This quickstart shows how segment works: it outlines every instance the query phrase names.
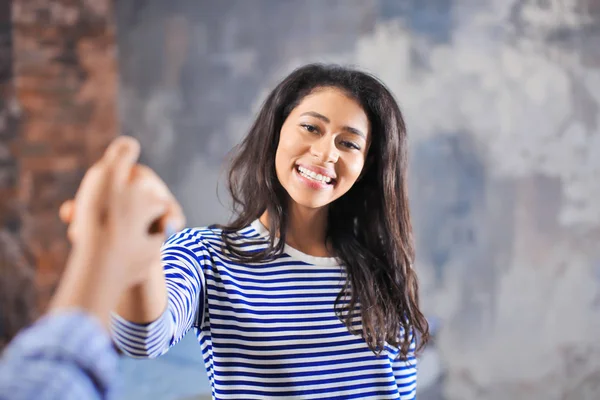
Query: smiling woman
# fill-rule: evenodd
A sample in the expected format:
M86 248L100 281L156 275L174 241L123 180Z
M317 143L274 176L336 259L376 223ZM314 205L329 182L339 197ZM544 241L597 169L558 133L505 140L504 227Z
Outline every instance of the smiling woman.
M419 308L417 277L412 268L413 248L406 179L407 155L406 133L402 116L394 97L374 76L340 66L308 65L293 72L270 93L249 133L234 153L228 182L238 217L230 224L184 230L171 237L163 247L162 264L151 279L125 296L114 319L114 340L125 353L139 357L155 357L164 353L191 328L195 326L215 399L320 398L413 399L416 392L416 348L427 340L428 325Z
M368 148L369 121L361 106L353 99L336 87L320 88L304 98L290 114L282 126L275 161L278 180L297 205L312 209L321 208L341 197L354 185L364 166Z

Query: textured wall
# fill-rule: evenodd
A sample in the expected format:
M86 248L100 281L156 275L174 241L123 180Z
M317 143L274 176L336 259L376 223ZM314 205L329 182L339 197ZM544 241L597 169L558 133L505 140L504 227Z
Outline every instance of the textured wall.
M146 161L158 169L174 189L193 225L224 221L228 214L214 195L224 154L243 136L266 91L294 67L316 60L358 65L379 75L397 96L406 115L411 141L411 190L424 309L442 324L436 347L446 372L437 394L447 399L600 399L600 97L600 0L466 0L226 1L144 1L118 2L118 16L121 83L120 106L123 130L142 138Z
M11 3L7 1L0 1L0 352L20 328L28 324L34 316L35 311L34 266L27 258L20 239L21 221L18 182L18 159L12 150L18 135L19 108L14 91L14 78L12 64L13 57L11 11Z
M16 174L18 184L16 190L19 206L23 211L21 235L35 256L37 265L37 283L41 309L45 306L62 270L68 250L64 225L58 220L58 208L64 200L73 196L83 174L93 161L98 159L107 144L117 133L117 75L115 29L111 1L100 0L75 2L66 0L40 1L13 0L12 14L14 89L20 115L20 125L11 128L10 153L15 162L15 167L0 165L0 174ZM0 138L0 145L7 143L6 139Z
M11 3L3 0L0 4L0 212L2 219L6 218L4 210L10 205L6 204L10 202L16 197L18 177L17 174L17 161L15 155L11 152L11 147L17 134L17 124L19 111L14 92L12 60L12 42Z

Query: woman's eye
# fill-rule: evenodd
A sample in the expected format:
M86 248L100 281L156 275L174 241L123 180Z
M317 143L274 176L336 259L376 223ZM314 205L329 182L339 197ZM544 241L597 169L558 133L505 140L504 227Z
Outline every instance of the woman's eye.
M350 149L356 150L360 150L360 146L357 144L353 142L348 141L344 141L343 140L342 145Z
M311 133L318 133L318 129L316 126L308 124L302 124L301 126L307 131Z

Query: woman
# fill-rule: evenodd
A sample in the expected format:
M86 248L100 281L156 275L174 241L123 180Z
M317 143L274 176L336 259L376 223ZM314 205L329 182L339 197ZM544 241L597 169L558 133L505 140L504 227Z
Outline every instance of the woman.
M412 269L413 249L406 180L407 146L404 122L394 97L378 80L364 73L336 66L308 65L289 74L269 95L247 137L238 148L230 169L229 182L237 217L230 225L186 229L172 236L163 246L161 263L157 262L152 277L125 295L114 318L113 339L124 352L135 357L155 357L164 353L192 327L196 327L215 399L315 398L412 399L416 391L415 332L423 345L428 337L428 325L419 309L416 276Z

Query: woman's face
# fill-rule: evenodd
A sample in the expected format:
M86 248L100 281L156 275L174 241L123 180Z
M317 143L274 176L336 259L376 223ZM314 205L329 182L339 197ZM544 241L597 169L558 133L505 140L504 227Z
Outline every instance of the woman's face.
M282 126L275 161L276 171L279 181L294 202L302 206L314 209L326 206L346 193L358 179L364 166L371 135L368 117L360 105L337 88L318 88L302 99L298 106L292 110Z

